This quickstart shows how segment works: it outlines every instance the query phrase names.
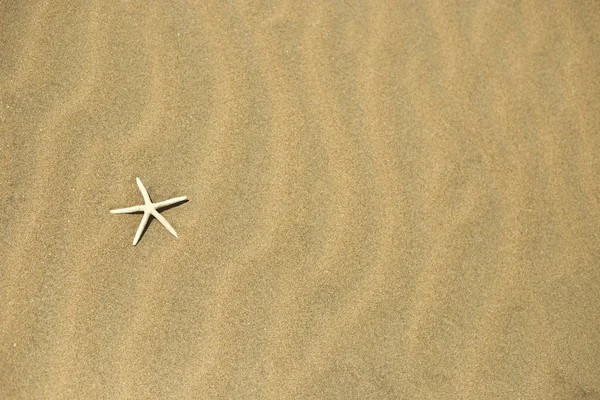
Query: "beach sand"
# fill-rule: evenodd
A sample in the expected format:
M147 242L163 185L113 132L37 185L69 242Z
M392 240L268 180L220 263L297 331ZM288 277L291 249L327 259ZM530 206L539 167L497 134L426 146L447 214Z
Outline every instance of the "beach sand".
M600 399L600 4L594 1L280 1L10 1L0 1L0 399ZM155 201L186 195L191 201L162 212L180 236L176 239L154 219L137 246L131 246L141 215L110 215L109 210L143 203L134 179L140 176Z

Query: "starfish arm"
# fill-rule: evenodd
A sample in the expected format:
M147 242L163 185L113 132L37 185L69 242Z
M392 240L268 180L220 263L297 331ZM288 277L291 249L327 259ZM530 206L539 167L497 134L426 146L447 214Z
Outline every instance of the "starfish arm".
M144 206L140 205L138 206L134 206L126 208L109 210L111 211L109 212L115 214L132 213L137 212L144 211Z
M155 210L154 211L153 209L152 214L170 233L176 237L178 237L176 232L174 229L164 217Z
M148 193L146 189L139 178L136 178L136 180L138 187L141 192L145 202L147 204L151 203L151 200Z
M133 240L133 245L135 246L139 241L141 237L143 231L148 221L150 214L149 212L145 212L143 216L142 220L140 224Z
M183 196L179 197L173 198L160 202L154 204L155 208L161 208L174 204L187 200L187 196Z

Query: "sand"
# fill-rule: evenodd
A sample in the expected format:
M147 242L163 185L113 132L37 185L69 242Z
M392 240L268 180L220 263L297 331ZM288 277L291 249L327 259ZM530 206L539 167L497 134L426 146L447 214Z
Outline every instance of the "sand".
M171 1L6 1L0 2L0 399L600 399L600 4L594 1ZM111 215L108 210L142 203L134 178L140 176L155 201L188 195L190 202L162 212L180 236L176 239L154 219L137 246L131 246L141 215Z

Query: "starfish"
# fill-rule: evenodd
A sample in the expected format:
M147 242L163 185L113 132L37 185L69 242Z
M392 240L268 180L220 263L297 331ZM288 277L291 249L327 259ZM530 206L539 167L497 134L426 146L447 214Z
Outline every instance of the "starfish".
M178 237L176 232L169 223L157 210L181 202L188 200L186 196L172 198L161 202L155 203L152 202L146 189L139 178L135 179L144 199L145 204L126 208L110 210L110 213L116 214L142 212L144 213L142 220L133 240L134 247L139 241L143 231L149 220L150 215L154 216L170 233L176 237Z

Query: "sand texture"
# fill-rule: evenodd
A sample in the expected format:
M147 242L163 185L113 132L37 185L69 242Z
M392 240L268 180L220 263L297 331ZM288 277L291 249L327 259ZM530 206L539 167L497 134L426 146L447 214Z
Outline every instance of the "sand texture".
M36 1L1 0L0 11L0 399L444 399L600 399L600 2L592 0L370 1L185 1ZM154 201L187 195L190 201L162 212L178 233L177 239L154 219L136 247L131 244L142 215L111 215L108 210L144 203L134 180L140 176Z

